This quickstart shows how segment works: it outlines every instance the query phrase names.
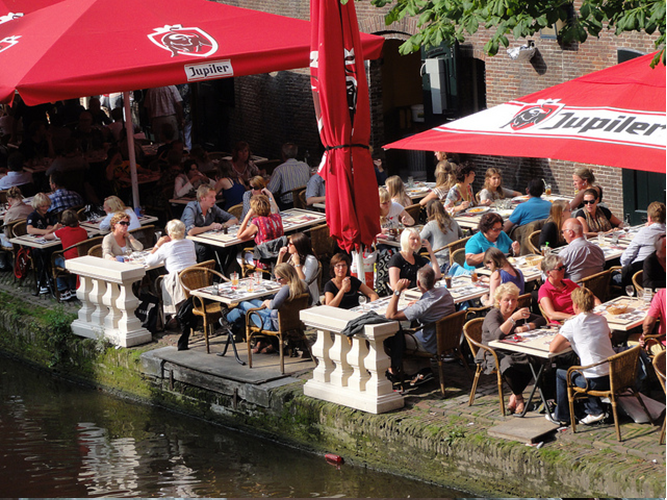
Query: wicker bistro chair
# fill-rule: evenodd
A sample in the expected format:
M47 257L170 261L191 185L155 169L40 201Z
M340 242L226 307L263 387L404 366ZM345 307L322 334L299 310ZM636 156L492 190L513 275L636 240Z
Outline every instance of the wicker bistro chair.
M295 192L294 193L294 208L296 208L307 209L308 207L305 194L306 194L306 189L302 189Z
M665 357L666 353L664 350L659 353L653 358L653 364L654 370L661 385L665 392L665 378L666 380ZM667 421L667 414L663 422L662 429L660 435L660 444L663 445L665 444L665 428Z
M12 237L16 238L27 234L27 223L25 219L23 220L19 220L12 224L10 229ZM38 279L36 267L35 262L33 255L32 249L28 249L29 260L30 264L28 272L32 271L36 286L37 286ZM13 244L13 258L14 264L16 267L17 254L21 247L21 245ZM18 275L15 268L15 279ZM28 274L27 274L22 277L24 277Z
M503 382L502 375L499 369L499 361L494 349L488 346L482 344L482 330L483 318L476 318L469 321L464 325L463 330L464 335L467 341L473 356L476 358L477 354L480 349L491 354L494 360L496 373L500 407L502 415L505 416L506 412L504 403L503 386ZM474 402L480 376L483 370L482 363L477 361L476 370L472 386L468 405L471 406Z
M284 340L291 338L297 338L304 342L305 348L309 350L304 331L304 326L299 317L299 312L304 309L308 308L308 304L310 299L310 294L306 292L292 299L285 302L278 310L278 329L274 331L272 330L265 330L261 327L256 326L252 320L253 315L259 316L256 312L264 307L249 309L246 313L246 337L249 367L252 368L252 355L251 342L253 337L258 336L270 336L277 337L279 342L280 365L281 373L285 374L284 365Z
M227 211L229 213L235 217L240 221L241 221L241 217L243 210L243 205L244 204L240 203L229 208Z
M193 302L193 315L202 317L206 349L207 353L210 353L209 338L209 328L213 328L215 323L222 315L222 310L221 303L216 301L206 303L202 298L191 295L190 291L209 286L215 282L216 278L220 281L228 280L222 274L214 270L197 266L192 266L182 270L179 274L179 278L188 298L192 298Z
M329 227L327 224L321 224L310 229L309 233L313 250L320 260L322 262L328 262L334 254L336 250L336 243L335 239L331 237Z
M606 270L587 277L577 282L582 287L587 287L601 302L605 302L607 298L609 286L611 278L611 270Z
M155 245L156 241L155 232L155 225L146 225L128 232L135 238L143 244L145 249L151 248Z
M415 204L409 205L405 207L405 211L411 216L414 221L415 226L416 225L420 223L421 204L417 203Z
M537 255L542 255L539 246L539 241L541 230L537 230L530 233L526 238L526 246L530 253Z
M636 398L647 415L653 425L653 420L638 392L635 387L636 372L641 346L636 346L632 348L610 357L603 361L585 366L571 366L567 372L567 385L570 420L573 432L576 432L576 421L574 411L574 401L592 396L610 399L613 413L617 439L621 442L621 436L617 410L617 398L627 390ZM593 390L576 386L572 380L573 374L582 370L609 363L610 390Z
M461 239L454 241L442 247L433 250L435 255L445 250L448 250L448 254L450 258L450 266L452 262L451 259L452 252L459 249L464 248L466 243L471 237L466 237Z
M69 276L70 272L64 267L57 266L56 263L57 258L63 256L68 250L76 249L79 257L87 255L89 250L96 245L101 244L104 237L102 236L98 236L80 242L69 247L68 248L54 251L51 255L51 271L53 282L56 283L58 278ZM55 286L56 299L60 299L60 293Z
M88 255L96 257L103 258L103 254L102 243L95 245L88 250Z
M639 297L639 293L643 293L643 270L638 270L632 277L632 282L634 286L636 292Z
M406 350L405 354L407 355L425 358L435 358L438 364L440 387L442 395L445 396L444 369L444 356L450 354L456 354L463 363L464 367L469 370L468 366L461 351L461 333L465 320L466 311L458 311L435 322L437 342L437 353L434 355L428 352L412 350Z
M450 265L453 265L456 261L460 266L464 266L465 262L465 248L459 248L459 249L452 251L450 249Z

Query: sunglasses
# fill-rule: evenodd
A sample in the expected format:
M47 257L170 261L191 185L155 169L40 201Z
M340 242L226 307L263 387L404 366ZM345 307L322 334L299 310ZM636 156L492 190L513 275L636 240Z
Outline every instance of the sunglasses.
M565 265L560 265L562 266L559 266L553 269L555 271L563 271L565 269Z
M117 223L124 226L129 226L130 224L130 222L128 221L121 221Z
M583 200L583 203L584 205L595 204L597 200Z

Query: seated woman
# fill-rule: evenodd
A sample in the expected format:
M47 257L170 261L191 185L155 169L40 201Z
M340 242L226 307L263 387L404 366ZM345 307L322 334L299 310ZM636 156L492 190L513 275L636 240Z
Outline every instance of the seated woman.
M100 223L98 228L102 231L106 231L110 230L110 223L111 219L116 212L124 212L129 216L130 224L127 230L132 230L140 228L141 224L134 210L128 207L116 196L109 196L104 200L103 209L107 215Z
M436 185L430 193L419 202L420 205L425 206L432 200L437 200L444 201L450 189L456 182L454 171L457 165L446 160L442 160L438 162L435 172Z
M616 354L612 347L611 340L611 331L606 319L592 312L595 305L595 297L587 288L578 288L572 292L573 309L576 316L565 322L549 346L549 352L557 353L570 346L579 357L581 366L585 366L598 363ZM592 390L608 390L610 386L609 373L609 363L603 363L598 366L574 372L572 376L572 382L579 387L587 387ZM557 424L570 422L567 382L567 370L559 368L556 372L556 412L546 414L547 420ZM601 405L600 398L589 396L584 405L586 415L580 422L588 426L605 418L605 413Z
M85 229L80 227L78 217L76 211L68 209L62 213L61 218L63 227L55 231L54 234L61 242L63 249L65 249L80 242L88 239L88 235ZM57 277L57 286L59 293L60 301L67 301L76 297L77 274L70 274L68 277ZM78 252L76 248L69 250L62 255L56 258L55 264L60 267L65 267L65 260L78 257Z
M469 164L457 165L456 172L456 183L448 192L445 203L445 208L451 213L456 214L476 205L476 203L472 188L472 184L475 178L474 167ZM486 202L482 203L487 205L491 202Z
M168 222L165 228L166 235L160 237L145 262L146 267L150 267L164 264L168 272L161 282L163 309L165 314L172 315L176 313L181 303L187 298L178 278L180 271L197 263L194 242L185 238L185 226L182 221L175 219Z
M241 215L240 220L244 219L250 209L250 199L254 196L261 194L268 196L272 193L266 189L266 181L263 177L259 176L255 176L250 179L249 184L250 189L243 194L242 200L243 206L243 210Z
M503 252L494 247L490 247L485 253L484 258L484 265L492 271L489 282L489 293L483 301L487 306L492 306L495 289L502 284L509 282L517 286L520 295L524 293L525 289L524 277L521 271L512 266Z
M117 258L131 253L133 251L139 251L143 250L143 244L127 232L131 221L125 212L115 212L110 221L111 232L104 237L102 244L103 258L110 260L121 260Z
M503 220L501 216L494 212L490 212L483 215L478 226L478 232L467 241L465 247L465 268L471 270L482 265L484 260L484 256L487 249L491 247L497 248L502 252L506 254L511 251L514 255L518 255L520 250L520 246L519 242L513 242L502 229L503 227Z
M595 184L595 177L591 169L584 167L577 167L572 176L575 193L574 197L570 203L570 209L573 211L584 207L583 200L583 195L585 190L591 188L595 190L598 195L598 199L601 203L603 194L601 186Z
M350 276L350 269L351 261L349 256L342 253L337 253L331 258L330 265L330 275L332 279L327 282L324 287L324 305L346 309L350 309L359 305L359 296L363 295L367 297L370 302L378 299L379 295L364 283L354 276Z
M478 194L479 203L488 202L492 202L501 199L516 197L522 194L502 186L502 179L501 170L494 168L488 168L485 175L485 180L483 188Z
M276 265L274 272L277 281L282 285L278 292L273 298L262 301L257 299L242 302L235 308L227 314L226 318L235 330L241 328L247 311L252 308L264 308L251 317L256 326L275 331L278 327L278 310L287 300L291 300L301 294L307 292L307 284L298 277L295 268L285 263ZM276 352L278 339L270 336L267 340L258 340L253 349L253 353L259 353L270 354Z
M562 234L563 223L571 216L571 212L569 204L566 200L555 200L552 204L548 218L540 233L539 248L547 244L551 249L563 246L567 243Z
M420 238L428 241L432 248L438 249L462 238L463 233L457 221L450 217L439 200L431 200L426 207L428 221L420 233ZM444 275L449 267L449 250L443 250L436 253L436 258L441 271Z
M406 212L403 206L398 203L392 201L388 191L384 188L380 187L379 191L380 209L381 225L383 233L391 229L398 229L401 224L408 226L412 226L416 223L411 216Z
M583 194L583 198L584 208L575 211L572 215L573 218L577 218L581 223L583 227L583 231L586 236L595 236L597 233L610 231L614 228L622 226L622 221L613 215L610 210L605 207L599 205L598 194L595 189L586 189Z
M288 237L288 246L280 248L278 256L277 263L285 262L294 267L300 279L304 280L308 286L312 306L320 302L318 277L319 263L313 252L310 237L303 233L296 233Z
M202 185L209 185L212 187L216 184L207 175L199 171L197 162L193 160L190 160L184 163L184 171L175 177L174 186L174 198L190 197L194 197L197 189Z
M263 194L252 197L250 201L250 210L246 215L238 231L237 236L241 241L247 241L254 238L255 243L258 244L278 238L284 235L282 220L277 205L273 196L268 196Z
M224 210L227 210L231 207L242 203L244 194L246 191L246 187L244 183L240 182L234 173L230 163L224 162L219 167L216 175L215 190L217 194L223 193L224 201Z
M565 271L565 266L558 256L552 254L545 257L541 263L541 269L546 274L547 278L538 293L538 302L547 320L552 323L561 322L574 316L574 310L572 304L571 293L580 286L569 279L564 279ZM599 299L595 298L596 304L600 304Z
M247 186L250 179L260 175L259 169L251 159L251 151L248 143L244 141L239 141L234 146L232 150L232 158L230 163L232 167L233 172L240 182Z
M2 246L6 248L13 248L13 245L8 241L12 236L9 232L9 224L12 222L25 219L33 212L33 208L23 202L23 196L21 190L18 186L13 186L7 192L7 200L9 207L5 213L3 221L4 220L5 231L0 236L2 242Z
M487 345L494 340L499 340L538 328L546 323L544 318L530 313L528 308L516 309L518 303L519 289L512 283L506 283L497 287L494 294L494 306L485 317L482 327L482 344ZM524 354L495 351L498 357L499 367L512 392L507 408L510 413L522 413L525 405L523 394L524 390L532 378L528 357ZM489 352L479 349L476 361L481 362L486 374L492 374L495 367L494 359Z
M430 244L427 240L422 240L418 231L412 227L404 230L401 234L400 242L401 248L400 252L393 255L389 261L389 285L393 291L396 285L400 279L408 279L410 283L409 288L416 287L417 271L422 267L430 264L434 270L436 282L441 278L440 268L437 261ZM426 248L429 254L430 260L418 254L418 252L422 246Z
M56 237L52 234L63 226L59 223L56 223L56 215L48 212L51 205L51 201L45 193L37 193L33 199L31 204L34 209L28 216L26 221L27 231L28 234L41 236L48 240L52 240ZM40 294L45 294L49 293L48 284L49 280L48 276L49 262L51 251L34 248L31 250L36 266L37 284Z
M395 175L390 177L386 181L386 187L388 191L392 201L397 203L405 207L414 204L410 198L407 194L405 189L405 185L400 177Z

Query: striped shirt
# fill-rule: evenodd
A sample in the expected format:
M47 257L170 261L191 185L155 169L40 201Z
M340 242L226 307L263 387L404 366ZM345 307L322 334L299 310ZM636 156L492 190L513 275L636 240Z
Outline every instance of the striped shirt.
M306 163L298 161L294 158L290 158L275 169L267 186L268 190L275 195L280 195L280 200L284 203L293 203L291 190L307 185L310 175L310 168Z

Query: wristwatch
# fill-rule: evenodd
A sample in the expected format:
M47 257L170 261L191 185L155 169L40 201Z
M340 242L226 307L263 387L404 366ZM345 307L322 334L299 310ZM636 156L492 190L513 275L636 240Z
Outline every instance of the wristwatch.
M395 290L393 294L398 297L400 297L401 293L401 291L399 290Z

